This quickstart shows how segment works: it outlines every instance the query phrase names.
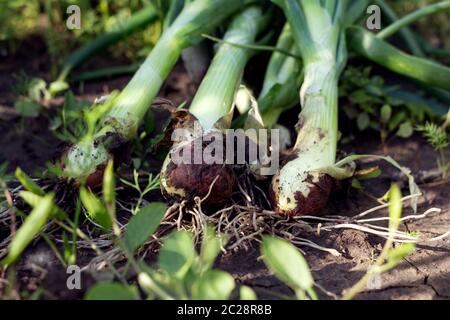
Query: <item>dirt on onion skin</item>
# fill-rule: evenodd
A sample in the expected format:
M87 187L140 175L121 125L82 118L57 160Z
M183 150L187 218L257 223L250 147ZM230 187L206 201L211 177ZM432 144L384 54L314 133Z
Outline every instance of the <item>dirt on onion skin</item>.
M114 167L117 168L122 164L130 162L131 146L119 133L108 133L107 134L94 142L94 146L97 147L101 143L105 144L108 155L108 159L112 159L114 162ZM92 173L87 177L85 181L77 181L77 179L71 178L69 179L75 187L79 187L84 182L88 188L93 189L100 188L103 182L103 178L107 163L107 162L98 165ZM64 170L64 164L68 154L72 151L75 145L69 147L60 159L59 163L58 163L62 170Z
M292 217L309 215L314 216L320 216L327 204L334 185L334 179L326 174L322 174L317 182L314 181L314 177L312 175L308 175L304 182L311 186L309 189L309 193L306 197L299 191L295 192L292 198L287 199L288 202L295 201L295 209L287 211L279 209L277 205L278 199L277 191L279 191L279 177L274 177L272 186L269 191L269 199L272 205L272 207L279 215Z
M235 174L233 170L229 165L223 164L208 164L204 163L198 164L194 164L195 142L192 142L187 148L183 148L183 152L189 152L190 156L190 163L183 163L175 164L171 159L165 171L163 169L162 176L167 182L169 188L183 189L185 193L186 197L181 197L177 194L170 193L162 186L161 188L164 196L170 201L186 201L189 203L193 203L195 197L202 199L208 196L203 203L205 208L212 207L217 207L230 201L236 184ZM204 149L210 144L202 140L202 156ZM203 155L202 162L204 162Z

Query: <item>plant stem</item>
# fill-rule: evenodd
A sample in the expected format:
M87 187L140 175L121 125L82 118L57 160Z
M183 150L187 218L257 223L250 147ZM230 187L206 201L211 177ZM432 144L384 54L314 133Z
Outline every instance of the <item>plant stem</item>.
M417 10L410 14L405 16L399 20L398 20L383 30L378 33L377 36L382 39L386 39L388 38L410 24L422 18L427 16L438 12L443 10L450 9L450 1L443 1L438 3L432 4Z
M67 219L69 226L60 221L57 220L54 222L64 229L70 232L74 232L82 239L89 243L89 244L94 251L98 256L100 256L104 254L102 250L80 229L74 226L72 221L71 221ZM126 280L108 259L105 259L106 264L114 275L124 284L126 285L128 284Z
M114 108L109 112L109 116L115 118L123 118L128 119L131 117L136 121L142 119L151 103L156 96L165 80L180 56L182 49L179 44L179 40L171 35L167 35L159 41L145 61L129 83L117 98Z
M63 66L55 82L50 85L50 91L54 95L65 89L66 86L57 84L64 82L72 70L91 57L136 31L155 21L158 17L158 10L151 4L146 7L129 18L125 23L120 25L116 29L97 38L93 41L75 51L63 62Z
M241 44L234 42L221 39L218 38L210 35L205 34L201 35L205 38L218 43L223 44L227 44L240 48L253 50L264 51L273 52L277 52L286 56L294 58L298 60L302 60L301 56L292 53L288 50L286 50L276 47L264 45L259 45L255 44L249 45L245 44Z
M384 246L382 252L377 259L375 263L363 277L347 292L346 292L342 298L342 300L351 300L365 288L368 282L374 275L379 274L376 267L381 267L383 264L391 247L393 243L393 237L390 236Z
M315 183L321 183L326 178L321 170L334 165L336 158L338 127L338 85L339 77L346 63L346 52L342 21L345 3L340 1L331 1L324 3L319 1L297 0L276 0L277 4L282 7L291 27L294 40L303 58L304 81L300 91L300 101L302 108L297 126L298 133L293 152L294 157L281 168L279 173L273 177L272 189L275 195L276 209L280 214L290 215L309 214L318 214L327 200L328 186L323 188L327 192L316 196Z
M413 54L420 57L426 57L421 47L417 41L415 36L411 30L411 29L406 26L399 31L399 32L405 42ZM382 11L392 24L400 19L399 18L395 11L391 7L385 0L376 0L377 5L381 6Z
M264 27L267 21L267 17L263 16L261 8L257 7L250 7L238 15L233 21L224 38L224 41L214 58L209 69L200 86L190 106L189 110L199 121L205 131L211 129L216 123L221 118L229 113L233 104L236 92L246 64L252 53L250 49L236 46L236 44L246 46L253 43L260 30ZM228 44L229 41L234 44Z
M357 54L361 55L374 62L386 68L399 74L445 90L450 90L450 68L441 64L428 60L410 55L398 49L371 33L360 27L352 26L347 29L347 38L349 45Z

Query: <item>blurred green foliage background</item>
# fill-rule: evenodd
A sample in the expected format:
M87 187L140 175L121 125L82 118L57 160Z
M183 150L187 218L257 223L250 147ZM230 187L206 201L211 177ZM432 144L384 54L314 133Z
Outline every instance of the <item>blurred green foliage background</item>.
M133 14L152 2L156 4L156 0L22 0L0 0L0 47L13 53L19 42L31 36L43 35L53 63L59 63L75 49L104 33L110 31ZM114 56L125 56L133 61L146 56L158 37L161 29L160 24L155 24L137 33L114 46L110 51ZM70 5L78 5L81 10L81 29L68 30L65 24L68 16L65 9Z

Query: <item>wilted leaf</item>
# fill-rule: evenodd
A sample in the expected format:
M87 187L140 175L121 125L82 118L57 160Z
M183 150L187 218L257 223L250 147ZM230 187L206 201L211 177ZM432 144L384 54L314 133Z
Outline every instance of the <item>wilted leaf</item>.
M372 167L374 168L369 168L361 170L355 173L355 176L360 180L365 180L377 178L381 175L382 171L378 168L380 167Z

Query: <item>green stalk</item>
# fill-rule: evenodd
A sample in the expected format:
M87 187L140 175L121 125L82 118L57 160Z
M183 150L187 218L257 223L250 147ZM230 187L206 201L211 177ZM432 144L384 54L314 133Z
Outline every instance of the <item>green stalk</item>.
M303 77L301 61L295 58L287 56L280 52L273 52L267 68L261 92L258 98L258 103L260 111L262 115L264 125L268 128L272 128L276 124L281 113L295 106L298 102L298 95L297 93L300 88L300 84ZM290 52L297 55L298 51L293 39L290 25L286 24L282 31L277 42L276 48L281 50Z
M130 17L124 24L120 24L116 29L95 39L95 40L80 48L70 55L63 63L63 65L57 80L50 85L50 91L53 96L68 88L66 80L72 70L96 54L102 51L108 47L118 42L127 36L143 28L158 19L158 10L152 5L148 5L148 6Z
M443 10L450 9L450 0L449 0L429 5L417 10L410 14L403 17L392 24L383 30L376 35L381 39L387 39L394 34L405 27L418 20L429 15L439 12Z
M175 143L172 150L176 151L179 147L190 146L199 138L203 138L214 133L223 134L223 130L231 127L230 113L233 109L234 100L246 65L249 59L255 51L250 49L232 45L224 42L220 46L191 104L189 111L196 119L202 128L202 136L198 137L198 132L194 132L193 138L189 141L184 141L180 144ZM190 201L189 196L197 196L201 198L206 196L212 184L215 186L211 193L215 203L219 203L230 198L232 191L232 184L234 180L231 170L221 164L211 165L204 163L175 163L172 159L172 152L170 152L161 171L161 187L164 195L170 198L179 198ZM233 20L224 37L224 41L245 45L253 44L257 36L268 23L268 15L263 15L261 7L252 6L239 13ZM191 131L196 123L186 122L184 129Z
M301 60L295 58L298 54L297 47L292 36L292 32L289 24L287 23L281 33L276 46L277 52L273 53L266 72L262 90L259 96L258 103L265 127L272 128L276 125L281 114L298 104L298 92L304 77ZM353 0L348 3L346 13L345 26L350 25L360 18L367 8L368 0ZM245 114L235 121L234 127L242 126L245 119ZM287 51L291 55L286 55Z
M224 43L219 49L191 104L189 110L199 121L205 131L212 129L218 120L226 115L231 111L237 90L241 82L241 78L246 64L253 52L252 50L241 48ZM244 45L254 43L256 36L264 23L262 23L264 17L261 12L261 8L252 7L238 15L233 21L230 27L224 37L225 41Z
M72 82L80 82L99 79L102 78L112 77L124 75L133 74L139 69L141 63L135 63L135 64L120 66L111 67L103 68L91 71L84 72L70 78L69 81Z
M282 8L292 29L294 39L303 58L304 70L304 81L300 91L302 110L299 117L297 141L292 152L293 156L291 160L287 162L273 178L272 186L275 210L284 215L317 214L327 202L331 186L322 169L333 166L336 161L338 97L338 82L340 74L346 62L346 52L343 28L343 17L348 5L347 1L336 0L332 1L284 0L277 0L274 2Z
M183 49L196 44L202 40L201 33L209 32L229 16L244 5L248 1L234 0L195 0L185 6L177 18L163 34L149 55L129 83L118 96L108 103L112 105L108 113L104 116L100 130L91 137L84 138L79 144L71 148L63 160L64 171L67 178L73 178L78 181L87 181L100 170L104 167L105 161L113 155L108 154L108 149L114 148L127 142L135 135L139 123L151 105L165 80L180 56Z
M421 45L427 53L431 55L439 58L448 59L450 58L450 50L445 48L439 48L434 46L423 38L419 37L419 41Z
M351 25L355 23L361 18L362 14L366 12L367 9L369 4L369 0L351 0L347 7L346 14L345 24L347 26Z
M405 76L442 89L450 90L450 68L435 62L421 58L415 57L407 54L398 49L371 33L359 27L353 26L348 28L347 37L350 48L358 54L392 71Z
M171 25L178 15L182 10L184 5L185 5L185 0L170 0L170 5L165 16L163 26L163 30L167 29Z
M415 36L411 30L411 29L406 26L398 31L406 44L415 56L424 57L425 55L423 51L417 41ZM389 4L384 0L376 0L376 4L380 6L382 10L382 12L391 23L393 23L399 20L399 17Z

